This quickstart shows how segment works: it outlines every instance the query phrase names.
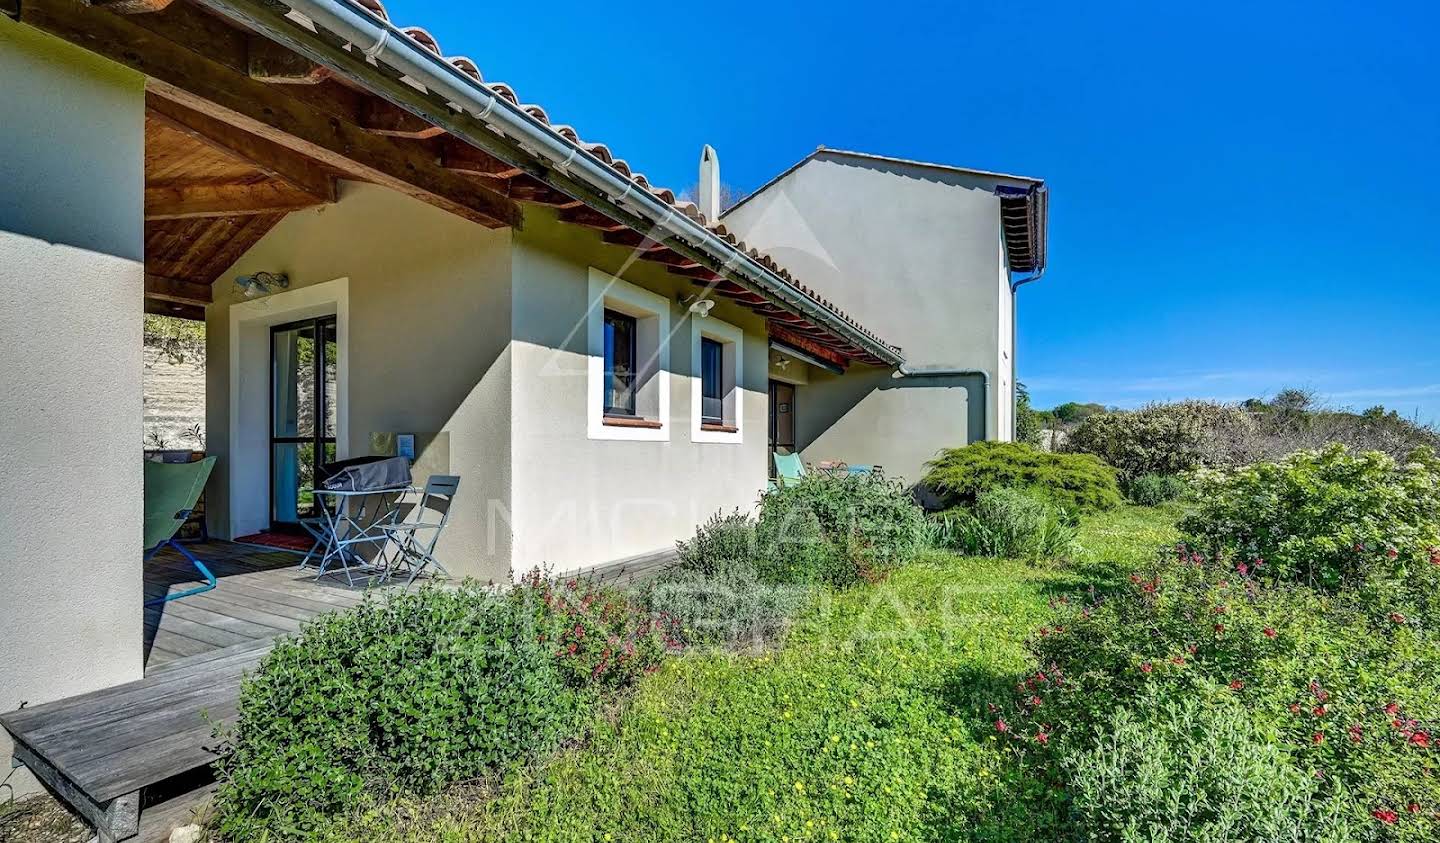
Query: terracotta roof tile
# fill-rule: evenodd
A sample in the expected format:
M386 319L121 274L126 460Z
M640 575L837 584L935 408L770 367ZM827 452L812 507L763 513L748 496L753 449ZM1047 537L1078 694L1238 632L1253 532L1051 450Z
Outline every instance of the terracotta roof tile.
M519 107L535 120L576 145L595 159L649 192L690 219L707 228L723 240L761 265L797 292L805 296L856 330L878 343L884 344L882 340L814 291L796 280L788 270L778 264L773 258L742 242L720 222L708 220L694 203L679 199L673 190L652 185L643 174L634 172L624 159L617 158L607 144L585 141L570 125L554 124L543 107L533 104L521 104L518 94L513 87L502 82L486 82L478 65L466 56L454 56L445 60L499 96ZM439 56L444 56L438 41L422 27L401 27L401 31L423 48ZM355 4L384 21L392 20L380 0L350 0Z

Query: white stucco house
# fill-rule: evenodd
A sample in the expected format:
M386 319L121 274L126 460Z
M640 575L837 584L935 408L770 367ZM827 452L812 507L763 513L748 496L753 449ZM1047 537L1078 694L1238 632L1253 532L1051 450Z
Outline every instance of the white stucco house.
M572 571L663 551L718 509L750 508L766 487L772 449L799 451L806 460L875 465L913 482L935 449L982 438L1009 439L1013 429L1015 285L1044 271L1046 191L1039 180L822 149L719 216L713 153L705 165L700 208L655 185L603 144L589 142L465 58L447 56L423 29L396 27L376 0L295 0L285 9L260 0L30 0L0 3L0 141L0 333L6 384L0 392L0 577L0 713L145 678L141 526L142 313L205 320L207 453L219 458L205 494L210 536L231 541L297 521L320 463L394 450L397 434L414 435L416 475L453 474L464 478L439 552L453 574L502 581L541 563ZM129 809L96 796L104 817Z

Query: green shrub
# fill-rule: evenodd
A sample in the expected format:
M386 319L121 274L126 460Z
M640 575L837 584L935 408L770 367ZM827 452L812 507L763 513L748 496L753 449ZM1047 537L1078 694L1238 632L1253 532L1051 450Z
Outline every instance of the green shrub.
M751 517L737 509L731 514L717 513L698 528L695 536L689 540L677 542L678 565L686 569L704 575L712 575L728 569L738 563L749 565L753 563L756 551L755 522Z
M1234 406L1202 401L1187 401L1169 404L1156 404L1137 410L1098 414L1087 417L1066 439L1065 446L1068 451L1094 455L1116 468L1124 479L1134 479L1146 474L1173 475L1203 467L1224 467L1236 463L1236 450L1245 448L1254 430L1254 422L1244 411Z
M1126 494L1133 503L1146 506L1155 506L1185 497L1189 489L1183 480L1174 475L1146 474L1136 478L1127 485Z
M302 837L329 815L394 791L428 793L452 782L475 778L552 747L569 734L588 699L566 686L552 644L544 642L532 593L523 589L501 598L469 585L458 590L422 590L321 617L307 625L298 637L280 640L242 687L237 724L220 759L218 803L221 832L229 839L293 839Z
M902 484L869 475L843 476L810 475L798 482L789 482L763 495L757 524L755 566L761 580L774 583L847 585L876 578L911 558L923 547L926 535L925 515Z
M1263 559L1263 570L1272 576L1299 580L1333 589L1344 583L1358 584L1377 568L1395 571L1428 561L1440 541L1440 462L1427 448L1417 451L1404 466L1377 452L1352 453L1337 444L1322 451L1300 451L1276 463L1260 463L1227 473L1200 472L1196 484L1200 508L1180 525L1193 544L1210 553L1221 553L1245 562Z
M710 576L691 570L679 569L670 571L642 588L643 599L653 613L675 620L680 639L687 645L722 645L757 648L779 642L794 616L814 599L815 592L809 587L762 582L752 564L742 563L732 565Z
M1071 783L1072 815L1081 839L1189 843L1228 843L1232 841L1347 841L1357 839L1355 822L1341 801L1327 796L1323 782L1300 766L1272 728L1264 726L1233 700L1188 697L1179 700L1145 699L1132 708L1118 708L1087 743L1063 763Z
M1250 723L1239 725L1282 751L1232 763L1284 764L1319 782L1316 795L1337 805L1316 805L1315 829L1340 828L1338 814L1358 833L1348 839L1418 841L1440 837L1440 754L1434 734L1440 719L1440 630L1428 602L1440 584L1440 565L1415 566L1397 581L1373 575L1369 586L1328 595L1305 586L1256 580L1247 564L1217 561L1184 547L1133 573L1129 585L1100 599L1056 600L1057 616L1030 643L1041 669L1022 682L1016 723L1005 725L1023 754L1043 756L1069 775L1080 776L1086 763L1142 764L1139 754L1149 750L1156 760L1144 775L1157 782L1187 780L1188 753L1112 745L1107 756L1095 759L1097 736L1113 733L1121 710L1134 712L1133 722L1164 730L1165 711L1195 704L1210 712L1199 720L1218 730L1235 709L1245 711ZM1130 802L1140 782L1102 782L1103 774L1092 771L1085 810L1102 822L1154 807ZM1164 811L1149 814L1122 837L1157 840L1171 829ZM1163 741L1178 746L1183 735L1177 729ZM1190 741L1209 740L1198 730L1190 731Z
M957 508L932 516L945 525L942 532L944 545L968 555L1010 558L1051 559L1066 555L1074 549L1077 530L1076 522L1060 508L1019 490L1002 487L980 493L973 509Z
M612 690L629 685L645 673L654 670L668 651L681 649L678 621L668 615L652 613L623 590L576 577L559 584L535 570L524 577L519 588L530 593L516 595L535 609L542 641L551 646L563 675L572 687Z
M946 508L973 504L982 491L1000 487L1015 487L1030 491L1073 513L1091 512L1110 509L1123 503L1114 470L1093 456L1046 452L1022 443L978 442L965 447L944 450L930 463L922 484L937 493Z

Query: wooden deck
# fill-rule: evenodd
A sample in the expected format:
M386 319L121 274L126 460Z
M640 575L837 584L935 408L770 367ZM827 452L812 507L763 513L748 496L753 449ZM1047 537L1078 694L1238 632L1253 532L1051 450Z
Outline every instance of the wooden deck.
M144 832L162 841L168 833L167 824L150 820L168 811L183 816L168 803L149 807L167 787L179 794L205 785L204 775L215 758L213 733L217 724L228 725L236 718L241 677L256 667L279 635L297 632L307 619L357 605L366 596L363 586L349 587L341 574L316 583L314 569L298 570L299 554L220 542L186 546L210 566L220 582L215 590L145 609L145 678L130 683L0 715L0 722L16 741L15 757L27 765L51 790L96 827L101 841L126 840ZM168 549L146 564L146 599L198 585L195 568ZM581 572L578 576L620 584L649 578L675 560L673 549L619 560ZM187 783L181 788L171 787L177 778Z
M298 632L302 623L319 615L358 604L366 591L357 579L357 588L348 587L343 575L330 575L316 583L314 568L299 570L300 554L225 542L211 542L186 545L218 576L218 588L180 600L145 608L144 620L145 663L147 674L155 669L216 650ZM145 564L145 594L146 600L200 585L194 566L173 550L165 549Z

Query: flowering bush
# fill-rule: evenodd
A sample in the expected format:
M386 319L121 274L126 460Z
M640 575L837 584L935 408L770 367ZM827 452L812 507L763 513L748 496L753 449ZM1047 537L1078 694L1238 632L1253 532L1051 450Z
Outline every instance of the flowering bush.
M682 649L679 623L666 612L652 614L623 590L574 577L562 583L550 579L537 569L523 577L517 597L536 609L540 641L551 648L566 682L577 688L594 687L611 690L631 684L642 675L655 669L667 652Z
M1095 456L1046 452L1025 444L987 441L941 451L927 466L929 470L921 483L939 497L945 508L974 504L981 492L998 487L1013 487L1029 492L1073 513L1081 513L1111 509L1123 503L1114 469Z
M1180 782L1193 776L1179 768L1197 763L1176 723L1207 722L1209 726L1188 731L1194 741L1214 740L1221 734L1261 736L1280 748L1274 754L1250 747L1247 763L1287 770L1252 782L1230 781L1223 786L1244 788L1227 799L1262 800L1278 778L1295 781L1295 771L1318 783L1313 791L1288 789L1286 799L1302 800L1316 819L1315 835L1270 837L1265 812L1231 829L1230 839L1318 839L1320 828L1354 827L1362 831L1338 839L1432 840L1440 833L1440 764L1435 730L1440 724L1440 637L1430 596L1440 584L1440 564L1416 570L1388 588L1347 589L1329 596L1302 586L1261 582L1252 563L1217 561L1183 546L1136 572L1117 594L1056 601L1057 618L1037 633L1031 646L1042 668L1020 684L1015 713L1005 728L1026 750L1046 756L1078 784L1100 826L1124 811L1128 784L1107 783L1095 770L1129 768L1155 782ZM1161 839L1170 827L1154 816L1124 836ZM1180 808L1191 812L1217 790L1203 790ZM1230 747L1214 757L1241 758L1241 748ZM1407 585L1427 595L1406 595Z
M1192 542L1206 551L1249 562L1261 559L1271 575L1330 588L1358 584L1374 574L1401 575L1409 567L1428 563L1440 545L1440 461L1427 449L1418 449L1404 466L1377 452L1353 453L1337 444L1322 451L1299 451L1276 463L1260 463L1230 472L1199 472L1195 479L1200 508L1180 525Z

